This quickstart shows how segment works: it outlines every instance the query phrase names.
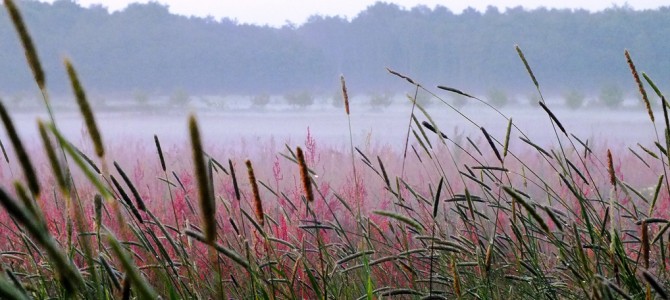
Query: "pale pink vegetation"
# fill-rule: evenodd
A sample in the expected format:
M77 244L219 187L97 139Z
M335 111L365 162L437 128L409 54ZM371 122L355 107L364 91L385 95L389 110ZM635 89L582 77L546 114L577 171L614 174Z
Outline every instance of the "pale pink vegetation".
M205 141L205 151L226 168L228 159L233 160L242 200L236 201L231 177L219 170L213 174L218 211L219 239L243 254L245 240L256 257L263 257L270 247L275 251L291 251L287 246L277 243L268 246L239 210L251 211L251 194L243 163L247 158L253 160L257 179L274 191L277 195L260 185L264 211L273 220L264 227L270 235L297 245L304 243L316 245L317 239L297 226L309 224L313 219L307 214L297 165L277 153L290 155L283 145L279 146L273 141L247 146L237 151ZM389 218L370 213L374 210L394 211L398 209L395 196L387 190L377 158L381 159L390 180L391 188L396 191L396 177L400 176L403 154L389 146L376 147L368 146L361 149L370 161L376 172L365 164L361 155L354 153L360 183L355 184L351 168L351 153L343 148L316 145L318 140L308 131L304 145L309 167L316 172L315 201L311 206L319 222L330 225L337 219L352 240L357 241L354 213L348 211L335 195L339 195L355 212L360 198L361 211L382 231L371 230L370 237L380 241L388 239L391 243L379 243L376 248L378 258L398 252L390 226ZM190 149L181 145L163 145L168 180L174 184L168 193L167 183L159 179L165 177L151 139L109 145L109 166L116 159L130 177L151 212L166 225L175 228L173 209L177 215L182 231L187 223L199 227L200 221L197 211L197 195L190 159ZM417 198L400 182L404 204L414 209L410 214L428 229L433 222L431 204L440 175L438 166L431 162L439 161L447 176L437 219L439 232L444 235L461 234L476 244L480 238L461 223L454 210L456 203L447 200L463 194L467 185L472 195L484 197L481 186L459 174L457 169L467 174L464 164L473 167L480 165L464 151L450 147L451 154L438 142L434 142L429 156L420 146L414 145L421 161L412 150L408 150L404 180L413 190L431 203L427 204ZM546 160L534 149L516 147L519 156L524 162L527 179L524 184L521 164L509 155L505 161L511 183L502 171L490 171L505 184L510 184L527 193L541 205L548 205L546 186L538 185L540 176L561 200L565 198L566 208L552 198L552 206L567 215L567 223L580 222L580 204ZM54 200L56 186L40 145L33 145L31 152L44 192L38 203L45 213L50 232L63 244L67 243L63 199ZM614 149L616 175L619 180L628 180L633 188L654 187L662 171L654 168L650 170L626 149ZM604 160L605 148L593 147L594 154L587 156L585 169L575 153L567 155L585 177L588 169L605 199L614 192L609 183ZM208 246L193 241L189 250L197 266L199 276L204 279L217 269L212 266ZM92 220L94 189L73 165L77 190L87 217ZM19 241L4 210L0 215L0 249L16 249ZM387 262L372 270L377 284L404 282L401 273L396 271L393 262ZM0 177L3 187L13 192L10 182L20 178L20 169L11 161L12 173L4 162L0 164ZM481 142L477 145L486 157L480 157L470 144L464 146L480 162L498 167L499 163L486 144ZM619 188L613 196L622 206L638 205L643 212L649 207L634 195L627 195ZM653 217L667 218L670 204L666 190L662 189ZM121 230L113 218L103 213L104 224L123 239L134 240L134 236ZM499 210L497 231L510 233L511 214ZM588 197L596 197L594 187L586 184L572 171L574 183ZM497 184L483 175L482 170L473 170L492 190L494 196L502 193ZM325 244L341 240L332 230L321 230L321 241ZM633 220L614 216L622 228L638 229ZM495 210L475 202L475 209L492 218L496 217ZM293 262L289 260L279 263L286 273L290 273ZM314 252L306 256L317 267L318 258ZM138 264L151 264L153 259L149 255L137 257L146 260ZM176 255L164 240L163 245L170 255ZM595 205L603 217L606 205ZM145 212L139 212L145 221L151 220ZM134 201L129 189L122 183L126 193ZM83 145L83 152L90 154L90 147ZM658 226L652 226L650 234L655 234ZM560 168L554 159L549 161L556 168ZM178 176L183 188L177 182L172 173ZM134 217L124 211L128 221ZM633 239L628 236L621 236L624 241ZM235 232L231 219L241 234ZM297 276L305 277L301 268ZM196 211L190 211L188 200ZM548 220L551 229L557 225ZM244 281L244 273L236 280ZM407 242L417 243L409 236ZM132 246L141 254L142 249ZM109 170L117 177L116 170Z

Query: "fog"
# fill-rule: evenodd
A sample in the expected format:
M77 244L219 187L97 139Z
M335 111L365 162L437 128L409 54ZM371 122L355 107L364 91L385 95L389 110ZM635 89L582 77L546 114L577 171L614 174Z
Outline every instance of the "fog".
M254 108L248 99L238 99L235 107L213 109L196 105L192 105L179 109L166 109L158 110L141 107L116 111L109 109L97 109L96 118L106 143L117 146L133 141L153 148L153 134L158 135L164 145L188 148L187 119L190 113L197 116L204 142L211 147L222 147L233 150L259 150L273 143L281 147L285 143L291 145L303 145L309 133L321 147L326 146L344 150L348 149L349 141L348 119L343 107L336 107L330 104L298 108L285 105L269 105L263 108ZM548 105L569 133L590 144L616 148L628 146L635 147L638 142L651 148L655 139L655 132L647 114L636 99L628 99L623 107L613 110L600 107L569 109L557 103ZM404 147L412 110L409 101L397 101L384 108L370 106L363 98L354 98L352 102L350 113L354 145L363 149L386 146L399 151ZM465 147L468 143L464 138L468 137L476 143L482 143L484 138L478 126L484 127L494 138L503 141L508 120L491 108L479 103L469 103L457 111L434 99L426 109L439 129L452 140ZM512 118L514 123L535 143L544 147L556 146L556 139L549 116L538 105L517 104L500 109L502 113ZM84 122L75 106L57 108L55 113L58 127L66 137L77 144L88 143ZM22 110L9 108L21 135L30 144L39 143L36 124L36 118L48 119L46 113L38 109ZM511 149L533 149L518 138L522 134L512 130ZM419 122L429 119L416 107L414 112ZM435 134L425 131L435 144L439 144ZM417 144L413 134L410 138L410 144ZM559 136L564 139L564 135L558 130ZM0 137L5 141L4 132Z

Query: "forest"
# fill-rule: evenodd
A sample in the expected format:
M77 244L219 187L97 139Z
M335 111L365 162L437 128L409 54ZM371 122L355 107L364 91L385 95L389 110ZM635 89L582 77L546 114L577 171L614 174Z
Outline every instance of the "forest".
M62 57L69 57L80 67L79 71L88 89L94 92L123 94L138 91L168 95L177 89L196 94L275 94L306 90L315 93L336 93L340 74L345 74L354 91L386 90L393 93L398 87L396 79L387 75L386 67L405 73L427 84L443 84L479 92L495 89L518 93L532 92L514 50L514 44L520 45L533 65L538 78L548 86L547 93L574 90L589 94L614 85L632 93L636 87L630 84L623 52L627 49L638 58L638 65L659 82L670 81L670 60L666 59L670 32L670 6L652 10L637 11L628 6L614 6L601 12L561 9L488 8L484 13L470 8L457 14L444 7L419 6L410 8L379 2L349 20L341 17L313 16L303 24L286 24L280 28L242 24L229 19L187 17L171 14L166 6L157 3L133 4L121 11L110 13L102 6L83 7L70 0L58 0L51 4L34 1L22 1L23 12L49 77L50 89L56 93L67 93L68 81L62 66ZM0 18L0 70L12 70L0 73L0 94L14 94L32 90L29 71L25 68L20 45L6 12L1 10Z

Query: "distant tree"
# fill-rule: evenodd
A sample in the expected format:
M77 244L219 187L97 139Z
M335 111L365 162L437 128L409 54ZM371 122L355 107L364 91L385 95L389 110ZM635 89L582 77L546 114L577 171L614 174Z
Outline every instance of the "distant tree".
M370 105L373 109L381 109L389 107L392 103L392 94L389 92L386 92L382 93L371 93L369 97Z
M304 91L292 92L285 95L284 94L284 98L289 105L300 108L305 108L313 104L315 99L311 92L306 90L302 90Z
M599 99L600 103L601 103L607 107L612 109L617 108L621 106L624 100L624 94L621 88L618 85L610 84L602 87L599 95Z
M565 93L563 97L565 102L566 107L570 109L575 110L583 106L585 101L585 97L584 94L576 90L570 90L569 92Z
M434 104L434 101L433 96L424 91L419 91L417 94L416 98L417 104L418 102L421 106L426 107L430 106Z
M456 96L453 96L452 105L457 109L462 109L468 102L468 98L463 96L458 95L454 95Z
M180 88L174 91L170 97L170 103L175 106L179 106L179 107L187 105L190 101L191 100L189 94L184 90Z
M342 91L339 87L331 96L330 98L331 104L334 107L339 109L344 107L344 100ZM351 95L349 95L350 99L351 101Z
M491 89L488 93L488 102L492 105L497 108L501 108L509 104L509 98L507 94L503 90L499 89Z
M535 107L535 106L539 106L539 103L542 99L538 93L536 92L532 92L528 94L527 100L529 105Z
M629 75L619 49L628 48L638 64L654 74L655 82L670 82L670 61L662 50L670 47L670 40L661 38L670 35L670 9L666 7L653 10L633 10L630 6L616 7L593 13L581 10L539 8L530 10L519 7L502 10L490 6L483 12L470 8L456 14L441 6L434 8L424 6L408 7L378 2L351 19L313 16L305 24L291 24L279 28L242 24L226 19L187 17L171 14L169 8L155 1L144 4L132 4L120 11L110 13L100 5L84 8L73 0L54 1L18 1L35 42L47 76L50 90L61 93L69 91L68 81L61 76L60 54L66 54L74 59L88 90L107 92L127 92L137 88L169 94L179 85L193 93L218 93L253 94L261 87L272 93L281 95L308 86L318 91L332 88L334 74L345 73L350 81L365 89L381 91L393 87L400 91L397 80L381 73L388 65L399 71L405 71L415 79L449 80L449 85L474 92L487 92L481 89L481 82L493 82L509 91L529 88L529 82L523 67L511 45L519 42L538 80L557 90L574 88L599 90L591 82L630 82ZM0 10L0 70L13 70L0 73L0 91L10 94L35 88L10 20L4 10Z
M138 89L136 89L133 93L133 98L134 102L140 106L144 106L148 105L149 100L149 96L148 95L145 91Z
M252 97L251 101L254 108L265 108L270 102L270 96L266 93L262 93Z

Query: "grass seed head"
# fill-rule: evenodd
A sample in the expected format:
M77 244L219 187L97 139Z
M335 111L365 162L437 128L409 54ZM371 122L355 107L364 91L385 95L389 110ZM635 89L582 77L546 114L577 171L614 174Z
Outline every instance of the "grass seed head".
M648 226L647 222L643 221L641 225L642 226L641 231L641 250L643 258L643 263L645 268L649 268L650 243L649 239Z
M345 79L343 75L340 76L340 77L342 92L345 108L346 114L349 115L350 113L349 102L349 98L346 85Z
M54 175L57 184L61 191L67 191L67 183L63 169L62 169L57 155L47 131L46 127L42 120L38 120L38 127L41 139L42 139L46 153Z
M77 74L71 62L67 58L64 62L73 90L75 94L77 103L84 119L86 126L94 146L96 154L99 158L104 158L104 147L102 141L101 135L99 131L91 108L88 101L84 90L80 82Z
M27 181L28 187L35 197L38 198L40 191L39 182L36 175L35 170L23 145L19 137L13 122L10 117L3 103L0 101L0 117L6 129L9 138L13 146L18 159Z
M264 226L264 215L263 208L258 188L257 180L256 179L251 161L247 159L246 163L249 179L252 190L254 210L257 220L260 226Z
M25 55L29 66L31 69L35 80L39 88L44 91L46 88L46 79L36 50L32 40L23 20L23 18L13 0L4 0L5 7L9 14L23 46Z
M531 78L535 86L539 89L539 84L524 54L518 45L515 45L515 51L516 49L518 55L522 61L527 72Z
M161 165L162 170L165 172L166 172L166 165L160 142L157 136L158 135L154 135L154 139L156 147L159 157Z
M229 164L230 176L231 176L234 189L235 196L238 201L240 200L240 192L239 187L236 176L233 163L232 164L232 160L229 159Z
M615 171L613 165L613 160L612 155L610 149L608 149L607 152L607 158L608 170L610 182L613 187L616 187L616 176Z
M189 120L189 129L191 141L194 169L198 185L199 199L205 238L208 244L214 243L216 236L216 220L215 216L216 206L215 200L211 193L212 189L210 187L208 171L204 156L199 130L196 118L194 115L190 115Z
M308 202L314 202L314 195L313 193L311 179L309 175L309 171L305 159L304 154L301 148L297 146L296 154L300 170L300 174L304 191L305 191L305 195Z
M625 56L633 77L637 85L643 101L649 116L652 123L655 121L654 116L648 96L634 64L628 50L625 50Z

